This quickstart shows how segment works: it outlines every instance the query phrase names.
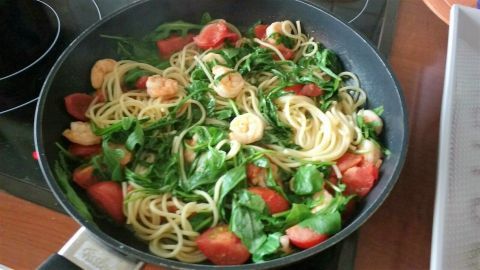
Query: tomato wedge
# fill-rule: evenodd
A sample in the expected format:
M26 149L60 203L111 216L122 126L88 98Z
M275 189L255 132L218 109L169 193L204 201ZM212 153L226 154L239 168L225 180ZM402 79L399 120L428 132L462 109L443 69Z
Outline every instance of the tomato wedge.
M123 195L121 187L117 182L111 181L107 181L103 182L99 182L87 188L87 193L91 199L95 204L97 206L112 218L116 222L119 224L123 224L125 221L125 217L123 213Z
M66 109L69 114L76 119L84 122L88 120L85 114L94 97L91 96L87 94L81 93L75 93L69 95L64 98L65 104Z
M295 94L300 95L312 97L315 97L323 95L323 90L319 87L312 83L308 83L310 84L298 84L287 87L284 89L287 91L295 92Z
M201 31L199 35L193 37L195 44L200 48L205 49L216 48L222 45L225 40L229 40L232 42L238 41L239 37L236 33L230 32L225 21L222 20L215 23L209 24L204 27Z
M342 173L346 171L346 170L359 164L363 161L363 155L355 154L347 152L341 157L336 162L336 164L339 169Z
M266 37L266 30L268 27L268 25L263 24L259 24L254 27L254 32L255 36L259 39L265 39Z
M148 76L142 76L138 78L135 84L136 89L146 89L146 85L148 78Z
M298 94L300 95L312 97L315 97L323 95L323 90L319 87L316 85L312 83L310 83L303 86L303 87Z
M194 34L188 34L185 36L181 36L173 35L167 38L162 40L158 40L156 43L158 50L160 54L164 59L168 59L173 53L180 51L183 47L189 43L193 41Z
M290 205L288 201L281 195L275 191L269 188L261 187L250 187L248 190L251 192L256 194L260 196L265 202L268 208L270 213L273 214L285 211L289 209Z
M329 236L325 234L320 234L309 228L298 226L300 225L294 225L286 230L287 235L292 244L301 249L306 249L314 246L326 240Z
M293 50L292 50L288 48L284 45L282 44L278 44L280 45L276 45L277 50L278 49L285 59L286 60L291 60L293 58L294 54ZM276 57L277 56L273 57L276 58ZM276 60L278 60L277 58Z
M75 169L73 173L73 180L76 184L85 189L97 183L98 181L97 177L93 174L94 170L93 166L88 166L86 167L80 167Z
M361 166L355 166L348 169L343 173L342 181L346 186L345 194L356 194L362 197L368 194L374 185L375 181L378 179L378 168L373 164L364 162Z
M290 86L284 88L285 91L295 92L293 93L298 94L300 92L304 85L302 84L298 84Z
M235 234L229 230L228 225L219 225L209 229L202 233L196 240L199 250L212 262L217 265L237 265L245 263L250 258L250 254L247 248Z
M73 143L69 146L68 150L72 155L83 158L89 158L100 153L101 153L102 149L100 144L92 145L87 146L74 143Z

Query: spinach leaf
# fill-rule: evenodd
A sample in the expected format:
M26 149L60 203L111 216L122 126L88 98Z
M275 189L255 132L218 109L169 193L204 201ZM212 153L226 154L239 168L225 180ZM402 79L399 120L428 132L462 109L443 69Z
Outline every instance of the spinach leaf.
M287 228L299 223L304 220L312 216L312 213L310 212L310 208L304 204L293 204L291 209L289 211L287 217L286 215L285 223L284 227Z
M241 165L233 168L228 171L223 175L221 177L218 181L222 181L222 185L220 191L220 197L218 202L219 206L220 209L222 204L222 203L226 196L233 190L237 187L240 187L245 188L246 186L246 170L245 165Z
M227 154L223 151L217 150L214 148L210 148L207 152L202 154L199 158L197 158L195 166L191 167L195 169L193 173L183 184L183 185L187 191L191 191L200 186L208 184L212 184L216 182L220 174L226 170L225 160Z
M236 234L242 241L251 253L254 254L259 247L263 244L267 237L264 231L264 226L260 218L261 213L253 209L261 208L250 203L241 198L242 201L238 200L234 200L229 224L230 230ZM251 197L258 196L243 190L242 197ZM265 205L263 202L264 209L266 209Z
M316 166L311 164L300 166L297 170L292 181L293 181L293 192L298 195L308 195L312 194L321 190L323 186L324 178L322 174L318 171Z
M320 234L324 234L331 235L337 233L341 228L341 217L339 211L334 211L336 212L325 214L317 214L297 224L302 227L309 228Z
M189 218L189 221L192 226L192 230L199 232L204 230L210 226L213 220L212 213L201 212L197 213Z
M265 256L266 257L271 257L268 255L271 255L277 253L280 247L280 238L283 234L279 232L275 232L277 233L270 234L260 247L252 254L252 258L253 262L262 262L266 260Z

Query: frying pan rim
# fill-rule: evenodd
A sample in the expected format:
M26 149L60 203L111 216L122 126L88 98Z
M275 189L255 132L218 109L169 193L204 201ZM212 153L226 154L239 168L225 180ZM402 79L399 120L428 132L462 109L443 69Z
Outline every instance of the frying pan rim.
M397 182L405 161L408 145L408 127L407 110L404 95L399 83L393 73L390 66L377 49L365 36L354 29L346 22L317 5L305 0L294 0L298 3L309 6L317 12L321 13L342 26L342 31L349 31L361 41L367 43L367 47L373 52L385 69L395 88L397 97L401 104L401 115L404 128L401 137L402 146L394 172L383 189L368 208L364 208L360 214L351 222L339 232L331 237L321 244L311 248L291 254L287 256L264 262L232 266L219 266L203 264L192 264L159 257L147 252L142 251L127 245L100 230L95 224L83 218L68 200L58 184L49 165L45 154L42 133L43 109L54 77L69 55L91 32L101 25L106 24L113 18L129 9L142 4L151 0L142 0L122 8L107 16L102 20L98 21L89 27L73 40L61 54L48 74L40 93L35 113L34 128L34 138L36 150L39 154L39 162L42 173L57 200L68 213L72 217L80 224L88 229L96 239L125 255L134 257L140 260L174 269L263 269L284 266L305 259L326 249L341 241L360 227L380 206L388 196Z

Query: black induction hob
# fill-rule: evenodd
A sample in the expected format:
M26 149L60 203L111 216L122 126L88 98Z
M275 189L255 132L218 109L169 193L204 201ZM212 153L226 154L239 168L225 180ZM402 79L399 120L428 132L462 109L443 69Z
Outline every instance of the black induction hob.
M17 196L57 211L63 212L62 208L55 200L42 176L39 166L34 158L33 123L37 97L48 71L60 54L74 38L90 25L118 9L131 3L136 0L0 0L0 32L1 38L0 63L0 189ZM398 0L309 0L348 22L372 41L384 56L388 57L394 30ZM355 255L356 233L341 243L318 255L298 266L302 269L352 269Z

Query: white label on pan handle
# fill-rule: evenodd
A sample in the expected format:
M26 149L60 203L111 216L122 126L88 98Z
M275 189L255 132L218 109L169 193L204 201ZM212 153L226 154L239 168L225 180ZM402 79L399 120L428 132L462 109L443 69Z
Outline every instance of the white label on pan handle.
M108 247L92 238L87 230L82 226L62 248L58 253L83 269L88 270L126 270L139 269L143 264L133 260Z

